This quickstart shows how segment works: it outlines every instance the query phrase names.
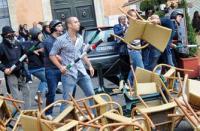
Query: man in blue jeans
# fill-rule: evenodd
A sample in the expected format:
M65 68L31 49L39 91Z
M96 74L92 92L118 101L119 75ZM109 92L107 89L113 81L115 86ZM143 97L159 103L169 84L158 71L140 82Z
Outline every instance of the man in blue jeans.
M43 41L44 47L44 57L45 73L47 81L48 88L48 92L46 96L46 106L47 106L52 103L53 103L55 99L56 89L59 81L61 81L61 73L59 69L53 64L49 58L49 54L53 46L53 45L57 38L58 37L62 34L63 30L63 27L61 21L57 20L53 20L52 22L51 20L49 27L50 27L51 35L48 37ZM53 110L53 108L51 108L45 112L46 116L50 119L52 119L51 115ZM56 57L56 58L60 60L61 60L58 54Z
M169 40L166 48L162 55L164 60L164 63L168 64L173 66L172 57L170 49L170 46L172 42L172 38L174 34L173 31L174 30L171 20L167 18L164 18L160 19L158 15L152 15L148 20L153 23L155 24L159 24L159 25L172 29L172 31L171 36ZM142 51L143 56L143 60L145 68L146 69L152 71L154 68L158 63L158 61L161 55L161 52L157 49L151 45L150 44L147 48L143 49L143 53Z
M86 65L87 65L91 75L92 77L94 74L94 70L87 56L84 56L82 60L79 61L67 71L66 66L72 62L80 56L83 52L84 45L82 36L78 34L78 32L80 28L80 23L77 17L70 17L66 19L65 23L67 27L67 32L61 36L57 38L50 53L50 58L53 63L59 68L62 74L61 79L63 87L63 99L68 101L69 97L70 99L69 94L72 94L77 83L83 91L84 93L87 97L95 94L90 76L87 73L82 61L84 61ZM57 54L60 54L62 61L60 62L56 57ZM63 111L67 105L63 104L61 106L61 110L59 111Z
M128 52L130 60L131 66L133 67L134 71L137 67L144 68L144 66L142 58L141 50L139 50L131 49L129 45L128 47ZM139 19L138 14L137 16L137 11L133 9L130 10L126 13L133 18L131 19ZM128 79L132 87L133 87L134 83L134 79L136 78L133 77L133 73L130 69L128 76ZM134 46L141 46L141 40L139 39L135 39L137 40L134 40L130 43ZM130 20L129 16L128 19L129 20Z
M27 52L28 52L28 65L28 69L29 73L33 75L39 79L40 81L39 85L38 86L38 91L36 91L42 95L45 95L47 91L47 81L45 75L45 70L43 60L44 56L44 52L43 47L41 43L40 37L42 36L42 33L40 29L38 28L34 28L30 31L31 39L30 41L23 42L22 44ZM33 52L29 52L28 51L31 47L37 44L38 43L40 43ZM35 101L38 101L38 97L36 94L35 99ZM40 101L42 105L42 103L44 102Z

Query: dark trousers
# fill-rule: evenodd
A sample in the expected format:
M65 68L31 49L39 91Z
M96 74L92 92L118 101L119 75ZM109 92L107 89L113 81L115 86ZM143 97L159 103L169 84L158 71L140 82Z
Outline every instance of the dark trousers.
M51 68L47 69L46 67L45 71L46 79L47 80L48 92L46 95L46 106L50 105L49 104L53 103L55 99L56 89L59 81L61 81L61 73L59 69L49 69ZM47 115L51 115L53 111L53 108L51 108L44 113Z

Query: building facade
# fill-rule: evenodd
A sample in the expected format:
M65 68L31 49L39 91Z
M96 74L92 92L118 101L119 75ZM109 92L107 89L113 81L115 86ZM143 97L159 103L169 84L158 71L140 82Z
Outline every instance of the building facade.
M10 18L9 13L7 0L0 0L0 21L1 25L0 23L0 29L5 25L10 25Z
M200 13L200 0L187 0L189 3L189 8L190 6L189 10L188 8L189 14L191 18L191 20L195 11L199 11Z
M18 29L19 24L28 24L28 27L31 28L33 22L46 21L50 21L55 18L65 21L63 20L69 16L77 16L80 20L82 25L86 27L93 26L100 26L113 25L117 23L117 17L122 14L119 9L120 6L129 1L134 1L134 0L0 0L0 20L1 24L0 27L4 26L5 25L11 25L15 30L19 30ZM200 0L189 0L187 1L192 3L193 7L189 9L190 13L191 17L192 16L194 11L199 10L200 12ZM135 1L139 1L140 0L136 0Z
M33 22L45 21L49 21L55 18L62 20L69 16L77 16L80 20L82 25L87 27L90 26L99 26L108 25L111 23L108 21L113 21L113 18L116 18L117 15L122 14L119 10L118 8L126 2L129 0L1 0L0 1L5 1L7 4L4 6L7 7L8 13L8 15L4 15L9 17L9 19L2 25L8 24L6 25L11 25L15 30L19 30L18 29L19 24L28 24L28 27L31 28ZM0 5L1 7L1 2Z

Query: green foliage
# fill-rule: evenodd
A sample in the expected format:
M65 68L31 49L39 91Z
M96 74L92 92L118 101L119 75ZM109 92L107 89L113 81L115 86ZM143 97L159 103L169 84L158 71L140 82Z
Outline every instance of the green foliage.
M186 0L182 0L180 7L181 7L185 9L185 15L187 30L188 40L188 44L195 45L197 44L196 38L196 34L194 28L193 29L192 24L189 16L187 10L187 4ZM190 48L189 51L189 56L195 56L197 51L197 48Z
M179 8L187 8L187 4L186 0L182 0L180 6L179 4Z
M160 10L159 9L160 4L166 3L168 1L166 0L145 0L141 2L140 6L140 10L144 11L151 10L156 10L155 13L161 17L162 17L164 16L164 12Z
M145 0L141 2L140 6L140 10L144 11L148 10L152 10L159 7L161 3L162 4L167 2L167 0Z
M188 43L194 45L198 44L197 43L196 38L196 34L194 28L193 28L191 23L190 20L188 25L187 23L188 35ZM189 55L191 56L195 56L197 51L197 48L190 48L189 51Z
M165 16L165 15L164 11L158 10L160 11L156 11L155 14L156 14L161 18Z
M143 11L150 10L154 10L154 5L152 1L153 0L143 0L145 1L141 2L140 6L140 10Z

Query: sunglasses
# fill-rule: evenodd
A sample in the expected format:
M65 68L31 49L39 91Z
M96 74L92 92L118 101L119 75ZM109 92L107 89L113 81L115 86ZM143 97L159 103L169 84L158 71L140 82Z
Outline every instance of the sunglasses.
M7 38L14 38L15 34L9 34L4 36Z

